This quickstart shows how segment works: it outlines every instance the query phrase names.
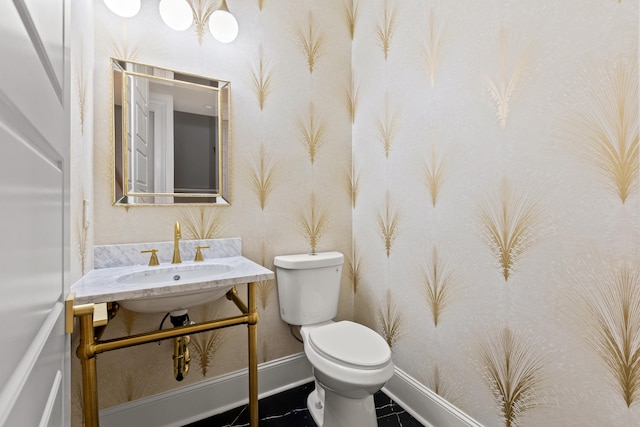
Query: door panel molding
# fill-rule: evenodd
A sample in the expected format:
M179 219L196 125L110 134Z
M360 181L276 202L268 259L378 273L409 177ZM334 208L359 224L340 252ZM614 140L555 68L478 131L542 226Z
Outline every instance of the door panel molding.
M4 425L12 411L14 406L31 375L44 349L57 324L64 318L63 312L64 306L63 302L58 302L54 306L31 343L31 344L16 366L14 372L5 384L0 395L0 425Z
M50 390L49 397L45 406L39 425L39 427L46 427L50 426L55 427L57 422L61 418L61 414L55 412L57 408L61 408L62 400L62 373L59 369L57 372Z
M39 32L25 3L21 0L13 0L14 4L38 56L53 89L56 94L61 105L64 105L63 85L58 78L55 68L41 37ZM64 9L61 13L64 14Z

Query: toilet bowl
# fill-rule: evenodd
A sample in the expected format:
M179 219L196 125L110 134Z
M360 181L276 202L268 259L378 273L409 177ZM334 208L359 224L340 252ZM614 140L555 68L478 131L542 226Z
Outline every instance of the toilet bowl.
M362 427L377 426L373 394L381 389L384 384L392 377L394 370L390 349L384 339L367 327L350 321L342 321L334 323L301 327L305 353L313 368L317 388L308 397L308 407L316 424L323 427L335 427L339 426Z
M380 390L393 375L394 365L391 359L391 351L387 343L379 334L363 325L349 321L332 321L337 312L342 266L345 257L339 252L277 256L275 261L281 318L287 323L300 326L305 354L312 366L316 387L307 400L307 405L314 420L319 427L376 427L377 423L373 394Z

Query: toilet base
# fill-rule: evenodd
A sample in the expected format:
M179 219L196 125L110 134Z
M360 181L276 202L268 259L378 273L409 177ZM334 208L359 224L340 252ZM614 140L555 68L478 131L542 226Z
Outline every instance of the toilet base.
M362 399L353 399L342 396L331 390L324 388L316 380L316 388L309 395L307 401L307 406L316 424L320 427L374 427L378 426L373 395L370 395Z

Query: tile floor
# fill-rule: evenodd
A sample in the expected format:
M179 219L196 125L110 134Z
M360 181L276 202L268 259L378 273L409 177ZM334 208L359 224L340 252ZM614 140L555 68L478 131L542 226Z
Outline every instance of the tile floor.
M317 427L306 406L307 395L313 390L314 383L312 382L263 399L259 400L260 427ZM383 393L379 391L374 397L379 427L421 427L422 425L403 409ZM191 424L184 427L238 427L249 426L249 422L247 405L245 405Z

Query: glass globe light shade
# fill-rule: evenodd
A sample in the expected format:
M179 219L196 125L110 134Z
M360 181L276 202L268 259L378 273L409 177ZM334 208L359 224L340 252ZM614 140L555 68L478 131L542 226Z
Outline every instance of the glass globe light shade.
M162 20L171 28L177 31L183 31L191 27L193 23L193 12L186 0L160 0L159 9Z
M108 9L117 15L123 17L132 17L136 15L139 11L141 6L141 0L103 0Z
M238 24L234 16L230 12L223 10L215 10L210 17L209 22L210 30L215 39L223 43L228 43L234 41L238 34Z

